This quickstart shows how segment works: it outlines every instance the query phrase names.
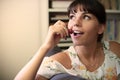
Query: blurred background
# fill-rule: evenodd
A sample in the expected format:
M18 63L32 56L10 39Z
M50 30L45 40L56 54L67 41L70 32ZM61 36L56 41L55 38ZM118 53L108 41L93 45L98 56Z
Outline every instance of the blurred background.
M48 12L47 14L48 1L46 0L0 0L0 80L13 80L15 76L18 72L30 59L36 52L40 46L43 41L47 32L48 24Z
M74 0L0 0L0 80L13 80L16 75L20 70L32 57L37 51L42 43L44 42L46 34L47 34L48 26L55 23L57 20L61 20L67 23L68 21L67 13L67 9L68 5ZM106 31L104 34L104 39L107 40L114 40L118 42L120 42L120 0L99 0L105 7L106 8L107 16L107 22ZM67 49L71 44L72 46L72 41L70 37L68 37L67 40L61 39L61 40L58 45L58 47L61 49L59 50L58 49L58 48L55 48L53 52L54 52L62 50ZM49 54L50 55L53 53Z

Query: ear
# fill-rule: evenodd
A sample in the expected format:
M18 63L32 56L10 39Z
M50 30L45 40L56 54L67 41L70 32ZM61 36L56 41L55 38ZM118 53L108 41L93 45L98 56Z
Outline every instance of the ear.
M98 32L98 34L100 34L104 33L106 24L100 24Z

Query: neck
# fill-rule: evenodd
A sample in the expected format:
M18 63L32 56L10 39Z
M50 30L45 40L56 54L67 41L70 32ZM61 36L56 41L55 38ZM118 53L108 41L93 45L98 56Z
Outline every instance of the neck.
M104 55L101 53L103 53L102 50L102 44L100 43L95 43L90 46L75 46L75 49L81 62L84 64L89 71L94 71L95 70L103 63L104 59Z
M99 49L101 44L99 43L93 43L95 44L84 46L75 46L75 49L78 55L78 56L82 56L87 59L94 59L96 55L96 53L97 53Z

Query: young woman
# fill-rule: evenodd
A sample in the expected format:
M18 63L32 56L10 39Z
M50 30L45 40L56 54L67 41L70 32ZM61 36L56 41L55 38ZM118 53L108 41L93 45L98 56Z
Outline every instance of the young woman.
M69 20L67 28L65 23L59 20L53 25L49 27L48 36L47 34L46 40L43 44L38 51L30 61L18 74L15 79L18 80L35 80L33 79L40 80L48 80L53 76L62 73L66 73L75 76L84 78L90 80L117 80L118 78L118 74L120 74L120 44L116 42L112 41L104 41L102 40L103 34L105 30L106 24L106 15L105 10L102 4L97 1L99 0L76 0L72 2L68 8L68 12ZM66 50L49 57L44 57L47 52L51 49L57 45L61 38L67 38L65 37L70 35L71 37L73 42L73 46L71 46Z

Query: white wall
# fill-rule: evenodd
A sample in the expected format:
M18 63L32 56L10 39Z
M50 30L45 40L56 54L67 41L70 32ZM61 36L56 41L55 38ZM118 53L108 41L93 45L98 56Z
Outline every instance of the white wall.
M44 41L46 33L47 33L48 22L47 7L47 0L9 0L0 0L0 80L13 80L13 79L18 72L29 60L34 54L42 43Z

